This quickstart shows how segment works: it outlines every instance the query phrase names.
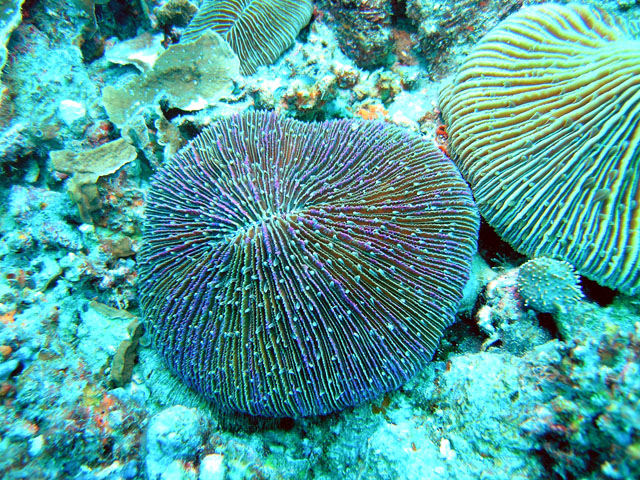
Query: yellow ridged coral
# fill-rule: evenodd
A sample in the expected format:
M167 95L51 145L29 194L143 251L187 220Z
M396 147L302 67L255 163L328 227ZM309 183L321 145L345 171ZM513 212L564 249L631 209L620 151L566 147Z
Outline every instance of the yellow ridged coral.
M638 185L640 168L640 44L618 20L600 10L577 4L567 5L545 4L523 9L503 22L480 42L462 65L452 84L443 89L440 100L454 159L471 186L482 215L502 237L519 251L531 256L549 256L567 260L583 274L601 284L631 294L640 293L640 191Z

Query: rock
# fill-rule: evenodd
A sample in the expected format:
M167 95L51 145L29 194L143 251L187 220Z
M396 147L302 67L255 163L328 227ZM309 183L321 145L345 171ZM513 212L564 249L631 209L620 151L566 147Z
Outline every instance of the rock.
M220 454L210 454L201 459L200 470L198 480L223 480L225 476L225 470L223 464L224 457Z
M149 477L152 478L158 478L161 480L195 480L196 476L195 472L187 467L184 463L179 460L175 460L169 464L167 468L163 471L159 477Z
M194 460L203 441L207 423L196 409L191 409L181 405L176 405L161 412L152 418L147 433L147 440L146 447L147 453L146 466L149 480L195 478L188 475L181 461Z
M68 125L70 125L77 120L85 117L87 111L83 103L68 99L65 99L60 101L58 112L59 117Z
M39 456L42 452L44 447L44 435L40 435L35 437L29 441L29 445L28 452L31 457L35 457Z
M4 381L8 379L14 371L18 368L19 362L17 359L13 359L0 363L0 381Z

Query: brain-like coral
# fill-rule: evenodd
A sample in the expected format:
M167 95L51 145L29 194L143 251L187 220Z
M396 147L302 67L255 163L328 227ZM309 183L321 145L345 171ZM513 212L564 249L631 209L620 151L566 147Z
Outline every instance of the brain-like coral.
M303 416L337 411L399 386L431 357L444 328L453 321L476 245L479 217L468 188L455 168L431 143L397 128L376 122L352 121L305 123L265 113L251 113L218 121L206 129L156 174L150 190L140 262L140 299L147 328L166 361L184 381L224 410L267 416Z
M182 43L196 40L206 29L211 29L223 36L240 59L243 74L252 74L259 66L271 64L290 46L300 31L310 20L313 10L313 3L309 0L205 0L180 39Z
M604 285L632 294L640 292L640 88L640 44L612 16L586 6L547 4L523 9L506 20L484 38L464 62L453 83L442 91L441 106L448 128L454 159L471 185L481 213L503 238L520 251L530 256L548 256L568 260L584 275Z
M518 290L524 299L527 305L542 313L548 313L567 312L579 301L584 297L579 285L579 278L572 265L565 261L543 257L539 257L528 261L520 267L518 274Z

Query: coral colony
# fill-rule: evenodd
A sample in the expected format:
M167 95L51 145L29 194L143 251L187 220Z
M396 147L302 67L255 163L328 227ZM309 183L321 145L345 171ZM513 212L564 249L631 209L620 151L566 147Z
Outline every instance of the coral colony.
M602 284L632 294L640 292L640 182L640 108L636 99L640 93L640 43L615 19L601 11L578 5L564 6L547 4L526 9L512 16L484 38L465 60L452 85L442 92L441 103L455 159L472 188L482 214L503 238L519 250L531 256L546 255L568 260L584 275Z
M411 480L440 479L615 480L640 478L640 108L640 2L617 0L547 3L540 0L9 0L0 4L0 479L149 480Z
M478 216L469 191L452 164L432 144L392 126L361 121L336 121L309 124L259 112L218 121L188 145L153 179L147 206L143 247L139 254L141 304L149 331L160 351L181 378L225 409L267 416L299 416L328 413L366 400L399 386L431 357L444 328L452 322L466 280L478 230Z

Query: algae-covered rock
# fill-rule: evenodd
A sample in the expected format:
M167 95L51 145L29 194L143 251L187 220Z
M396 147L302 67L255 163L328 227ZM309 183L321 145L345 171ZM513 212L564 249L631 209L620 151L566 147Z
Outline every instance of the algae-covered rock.
M193 461L202 445L207 428L206 420L198 410L179 405L175 405L159 413L152 418L146 433L146 462L147 478L156 480L172 478L195 478L194 474L189 474L183 462Z
M145 32L137 37L119 42L106 50L105 57L109 62L124 65L133 65L142 72L146 72L153 68L156 61L164 51L162 44L163 38L163 34L152 34L149 32Z
M56 171L74 175L67 186L71 196L78 206L80 215L84 222L91 223L90 213L101 207L96 184L99 178L112 174L135 159L137 155L136 149L125 140L121 138L84 152L76 152L68 150L51 151L50 156L53 168Z
M354 60L359 67L366 68L373 68L388 65L393 62L392 52L393 42L391 28L392 8L391 3L383 0L329 0L329 8L337 23L336 33L340 41L340 48L346 55Z
M81 357L89 371L94 374L101 374L110 363L111 358L122 342L130 338L128 327L134 317L126 311L117 309L101 303L94 300L86 305L86 310L79 311L80 321L77 332L78 343L76 353Z
M219 35L213 32L205 32L196 42L172 45L158 57L152 69L145 73L132 79L121 87L108 86L104 88L102 99L109 118L115 124L121 127L133 116L145 108L166 99L170 107L188 111L199 110L213 104L225 96L230 94L233 88L233 79L239 75L239 61L225 40Z
M636 310L635 325L617 328L612 326L601 335L589 334L572 340L560 349L561 356L541 371L541 389L554 392L552 397L528 413L529 419L521 424L523 432L538 441L539 457L545 459L546 478L578 479L627 479L640 478L640 369L640 327Z

